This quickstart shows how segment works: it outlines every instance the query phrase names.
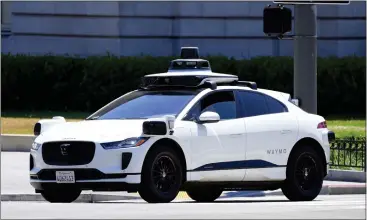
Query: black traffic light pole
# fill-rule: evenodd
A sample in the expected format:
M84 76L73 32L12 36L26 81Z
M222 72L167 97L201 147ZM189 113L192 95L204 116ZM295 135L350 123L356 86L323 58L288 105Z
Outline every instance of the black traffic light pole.
M296 0L280 0L272 2L278 4L278 7L272 9L270 5L264 9L264 33L270 36L275 33L280 39L283 39L285 33L291 32L291 13L290 9L284 8L283 5L294 5L295 34L290 38L294 40L294 98L299 99L301 108L310 113L317 114L317 27L316 4L336 5L348 5L350 1L332 1L310 0L306 1ZM285 39L289 39L288 35Z
M317 114L317 53L317 33L316 6L310 3L304 4L300 4L296 1L290 2L294 7L295 28L294 35L284 35L285 33L289 33L292 28L292 13L290 9L283 6L283 3L290 3L283 1L279 1L279 4L275 7L271 7L271 5L264 9L264 33L270 36L275 34L280 39L294 39L294 91L293 98L298 99L300 107L307 112Z
M299 99L301 102L302 109L310 113L317 114L317 28L316 5L308 4L296 4L294 13L295 23L294 50L294 98Z

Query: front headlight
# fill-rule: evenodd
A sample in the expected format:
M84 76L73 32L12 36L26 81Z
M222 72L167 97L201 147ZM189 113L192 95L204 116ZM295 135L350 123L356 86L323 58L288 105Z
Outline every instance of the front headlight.
M34 142L32 144L32 149L37 151L37 150L43 145L35 142Z
M101 146L105 149L115 149L124 148L137 147L141 145L146 142L149 138L150 137L137 137L135 138L129 138L122 141L111 142L105 143L101 143Z

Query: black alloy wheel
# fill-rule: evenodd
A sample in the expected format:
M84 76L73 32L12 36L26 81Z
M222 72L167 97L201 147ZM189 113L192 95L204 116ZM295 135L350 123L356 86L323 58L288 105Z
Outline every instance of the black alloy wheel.
M322 188L324 176L324 165L321 158L323 155L318 154L311 146L301 146L303 147L298 147L295 151L291 153L287 166L286 175L286 179L282 187L282 191L287 198L292 201L311 201L315 199L319 194Z
M317 183L318 178L317 177L317 172L318 172L317 168L317 164L315 160L311 156L307 154L303 154L298 160L297 162L295 175L297 182L298 186L303 190L309 190L313 188Z
M153 182L156 187L157 190L161 193L170 193L171 189L175 190L175 185L177 185L178 174L177 169L172 159L168 156L163 155L156 159L155 163L153 165L152 170L152 174Z
M152 150L147 156L143 165L142 173L141 177L141 181L138 192L143 199L149 203L166 203L170 202L175 199L181 187L183 180L183 172L181 162L178 157L176 152L170 147L160 146Z

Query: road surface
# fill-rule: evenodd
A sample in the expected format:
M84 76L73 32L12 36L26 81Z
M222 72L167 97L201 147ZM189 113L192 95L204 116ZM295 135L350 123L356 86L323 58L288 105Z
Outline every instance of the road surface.
M319 196L315 201L309 202L290 202L283 196L275 196L247 198L238 198L220 199L213 203L196 203L189 200L185 200L181 201L177 200L168 204L149 204L141 200L91 203L53 204L45 202L2 202L1 207L1 218L38 218L52 218L67 219L71 218L98 219L137 219L150 218L161 219L186 218L237 219L253 218L262 219L305 219L309 218L326 219L366 219L365 199L365 195L354 195L328 196Z

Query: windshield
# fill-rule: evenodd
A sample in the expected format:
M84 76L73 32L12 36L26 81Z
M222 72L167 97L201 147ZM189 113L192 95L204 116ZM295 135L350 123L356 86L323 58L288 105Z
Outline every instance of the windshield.
M193 91L135 91L128 95L120 98L93 114L88 119L96 120L111 119L144 119L163 116L164 115L173 115L176 117L188 103L190 100L196 96L197 92Z

